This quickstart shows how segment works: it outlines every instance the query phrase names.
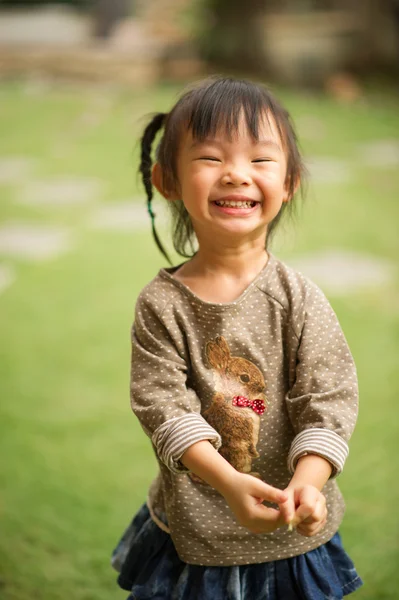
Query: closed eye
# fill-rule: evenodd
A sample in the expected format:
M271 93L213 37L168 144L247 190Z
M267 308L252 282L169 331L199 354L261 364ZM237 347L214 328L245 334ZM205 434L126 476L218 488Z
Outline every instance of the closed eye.
M272 162L272 159L268 158L261 158L257 159L255 159L251 162L255 163L270 162Z
M220 162L220 159L216 158L217 157L207 156L206 156L199 157L199 160L205 160L215 162Z

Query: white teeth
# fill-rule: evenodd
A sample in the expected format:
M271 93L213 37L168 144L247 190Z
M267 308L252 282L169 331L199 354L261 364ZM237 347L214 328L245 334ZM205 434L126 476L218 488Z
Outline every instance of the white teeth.
M223 207L246 208L251 208L253 203L252 201L229 201L221 200L216 202L217 205Z

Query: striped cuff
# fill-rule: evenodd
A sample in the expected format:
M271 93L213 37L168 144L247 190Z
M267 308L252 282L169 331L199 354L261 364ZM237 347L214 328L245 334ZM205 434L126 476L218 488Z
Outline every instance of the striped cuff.
M337 434L333 431L323 428L311 428L303 431L296 436L292 443L288 457L288 468L292 474L295 470L296 464L299 458L307 454L316 454L328 460L333 465L333 470L331 478L333 478L340 474L343 469L344 464L349 452L348 444Z
M217 451L222 444L220 435L203 418L199 413L188 413L182 417L170 419L157 428L152 437L152 441L156 449L160 460L172 471L178 473L189 472L180 462L180 458L189 447L195 443L204 440L210 441Z

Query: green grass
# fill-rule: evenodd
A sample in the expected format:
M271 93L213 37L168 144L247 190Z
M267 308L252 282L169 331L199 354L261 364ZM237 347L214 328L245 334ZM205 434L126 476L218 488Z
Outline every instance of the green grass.
M0 296L2 343L0 350L1 411L0 432L0 597L5 600L27 600L35 597L45 600L107 600L127 597L115 586L115 577L109 565L109 553L133 513L141 505L156 468L150 445L130 412L128 394L129 364L129 333L136 295L162 264L148 232L139 234L98 232L86 226L97 203L70 207L31 207L17 201L23 182L1 186L0 222L21 221L69 227L76 238L75 250L57 259L36 264L4 257L2 261L15 267L17 281ZM361 411L347 466L339 481L347 501L347 515L342 527L343 540L367 585L354 596L360 600L393 600L397 598L399 553L397 427L399 324L399 285L397 277L388 286L339 298L331 297L357 361L361 392ZM39 90L17 82L0 87L0 156L27 156L35 160L33 180L60 176L95 177L104 181L104 203L139 195L134 167L141 116L148 112L168 109L178 89L170 86L144 91L57 86ZM283 228L275 244L275 253L284 258L330 248L357 250L396 262L399 255L397 194L399 190L398 169L364 167L358 159L357 144L399 137L399 118L392 95L371 93L357 106L338 105L326 97L280 91L295 119L307 114L322 121L325 132L319 139L305 128L298 128L306 155L334 157L348 162L352 175L347 183L313 186L296 225Z

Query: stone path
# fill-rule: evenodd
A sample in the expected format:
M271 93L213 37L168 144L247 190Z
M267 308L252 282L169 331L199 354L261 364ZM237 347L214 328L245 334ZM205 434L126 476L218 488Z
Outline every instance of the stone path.
M16 184L20 183L29 177L33 171L35 162L33 159L25 157L13 156L5 156L0 159L0 184Z
M327 135L327 131L326 126L323 120L313 115L305 114L296 119L296 124L300 139L306 139L314 141L318 141L325 138Z
M331 250L317 255L303 256L289 261L290 265L307 276L320 286L324 291L336 294L349 294L365 288L373 288L388 285L394 275L395 270L393 265L386 261L358 253L336 250Z
M132 202L127 201L100 207L95 213L89 223L91 227L98 229L109 230L116 230L137 231L147 229L150 222L150 219L145 206Z
M100 231L120 231L130 235L143 230L150 234L151 223L145 204L144 195L102 205L94 204L103 198L104 184L100 179L71 176L30 181L36 162L28 156L5 156L0 159L0 184L14 185L16 201L34 206L57 207L93 204L93 211L86 222L88 228ZM395 272L393 265L373 257L337 249L316 255L300 257L288 263L310 277L328 293L349 294L358 290L389 284ZM73 231L64 228L16 221L0 224L0 261L3 255L16 260L42 261L55 258L71 250L74 246ZM399 164L399 141L387 139L357 146L354 163L387 168L396 168ZM349 163L332 157L317 156L308 158L308 165L313 181L338 185L349 180L351 173ZM161 198L154 199L157 229L161 232L167 228L170 218L167 206ZM0 263L0 293L9 287L17 276L12 265Z
M13 269L9 266L0 264L0 294L12 284L15 279L15 273Z
M351 176L350 167L347 162L330 157L316 156L318 157L308 157L306 160L306 167L308 168L310 176L310 180L319 183L339 184L348 182Z
M95 200L101 199L104 186L100 180L92 178L85 178L66 177L30 182L18 193L18 200L26 204L35 205L63 206L88 203Z
M379 167L393 169L399 166L399 141L396 139L388 139L384 140L380 140L361 145L358 148L358 155L363 164L372 167Z
M136 200L126 201L118 203L114 203L99 208L93 216L89 223L90 226L96 229L108 230L112 231L117 230L130 232L137 231L150 231L151 223L143 197ZM164 202L158 203L154 201L154 211L156 215L156 220L157 228L163 229L169 218L168 212Z
M4 223L0 228L0 254L4 254L12 257L38 261L54 258L68 251L72 246L70 235L67 230L16 222L14 223Z
M309 171L310 178L310 182L320 183L337 184L347 183L351 178L353 169L360 166L372 167L374 169L395 169L399 167L399 141L396 139L387 139L385 140L379 140L359 145L355 149L354 156L346 161L328 156L311 156L305 158L305 164ZM311 139L318 139L316 135L305 136ZM319 137L324 137L321 133ZM311 123L311 116L309 120Z

